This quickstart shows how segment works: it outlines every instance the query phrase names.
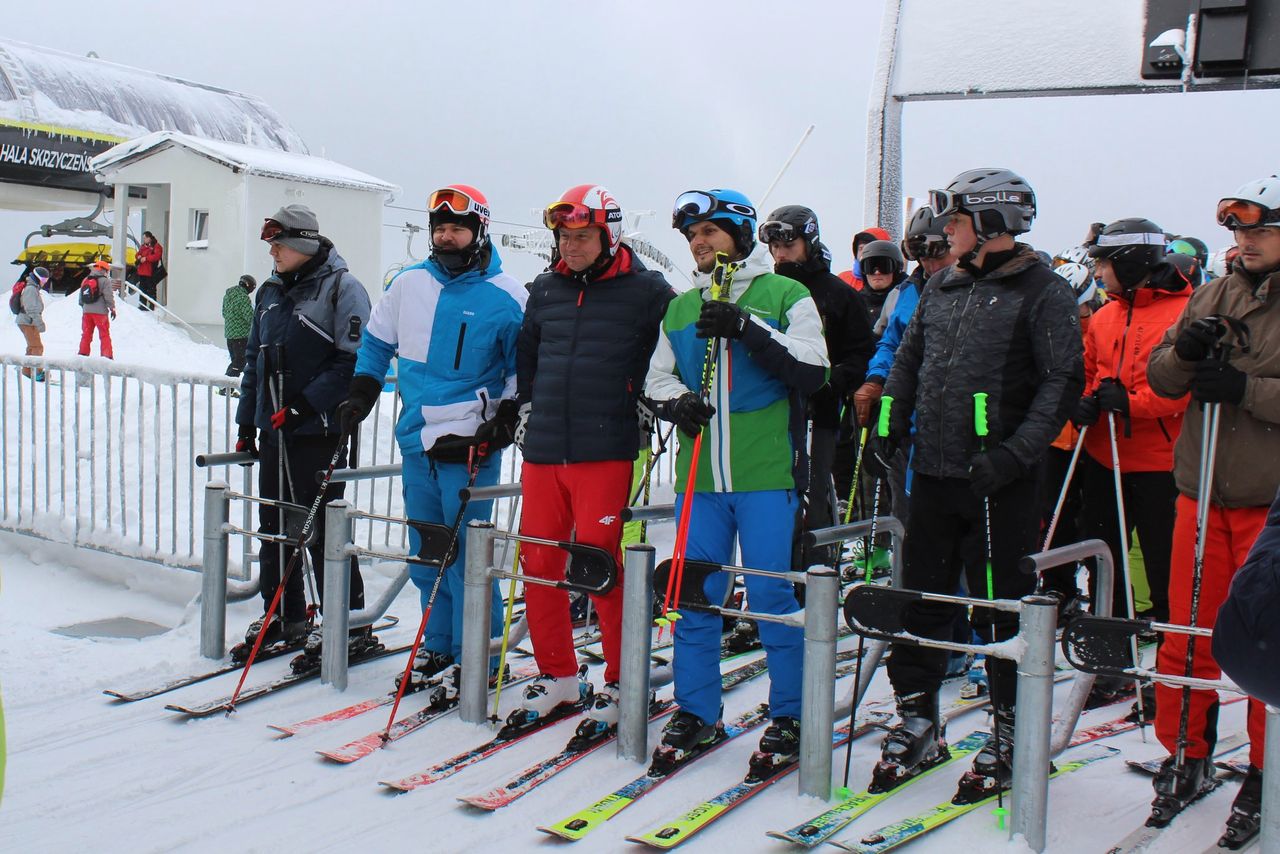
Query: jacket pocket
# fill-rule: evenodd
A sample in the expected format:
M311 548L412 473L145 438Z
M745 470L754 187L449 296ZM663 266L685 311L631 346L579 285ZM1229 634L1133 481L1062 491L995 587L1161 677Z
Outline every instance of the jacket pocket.
M299 312L296 316L300 323L309 330L320 337L329 344L334 344L334 339L331 335L303 313Z
M1173 440L1165 425L1162 417L1158 417L1156 421L1167 443L1173 444Z
M467 329L467 323L464 322L460 324L459 333L456 346L453 366L454 370L460 370L461 366L464 349L464 345Z

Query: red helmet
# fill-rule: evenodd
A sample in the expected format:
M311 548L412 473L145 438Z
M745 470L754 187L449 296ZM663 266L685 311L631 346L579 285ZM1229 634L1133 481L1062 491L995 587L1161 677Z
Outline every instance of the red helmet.
M560 228L576 229L595 226L600 229L606 239L607 251L610 256L615 255L623 234L623 212L616 200L606 188L600 185L582 184L571 188L563 193L557 201L548 206L544 212L544 225L554 231Z
M487 244L490 215L487 199L482 193L472 186L460 184L452 184L436 190L430 194L427 207L429 215L429 223L433 229L438 221L453 221L470 227L475 233L474 245L477 249Z

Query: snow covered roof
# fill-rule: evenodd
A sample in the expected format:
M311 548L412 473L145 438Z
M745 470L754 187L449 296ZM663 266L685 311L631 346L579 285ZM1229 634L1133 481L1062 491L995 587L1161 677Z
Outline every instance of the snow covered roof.
M73 55L43 47L0 38L0 121L104 137L114 140L134 138L154 131L175 130L204 138L250 143L263 147L305 154L309 151L299 134L260 98L94 58Z
M91 166L95 173L108 174L124 166L163 150L179 147L189 150L238 172L300 182L396 195L400 187L338 163L315 156L261 148L230 142L214 141L172 131L160 131L119 144L92 159Z

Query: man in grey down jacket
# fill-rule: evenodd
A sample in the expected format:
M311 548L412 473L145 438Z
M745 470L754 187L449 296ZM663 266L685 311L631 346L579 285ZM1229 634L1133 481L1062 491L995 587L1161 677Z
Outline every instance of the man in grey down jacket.
M909 435L911 414L915 413L914 479L904 551L906 588L951 595L957 590L963 570L971 595L986 597L989 558L994 598L1016 598L1031 592L1035 580L1017 569L1018 558L1036 549L1039 523L1036 507L1038 462L1062 427L1083 387L1082 346L1075 301L1064 282L1039 260L1030 246L1015 242L1014 236L1028 230L1035 213L1034 193L1022 178L1005 169L978 169L960 174L947 189L930 193L934 216L946 220L944 230L957 262L929 279L901 343L884 393L892 399L890 436L872 446L877 458L890 459L897 443ZM896 694L901 721L885 739L875 782L888 789L930 765L940 752L943 735L936 701L948 655L946 651L901 645L894 648L888 672ZM1013 662L986 658L1000 737L999 750L990 742L961 781L960 797L970 797L1008 786L1010 780L1016 669ZM949 639L955 608L934 603L916 603L902 615L907 628L918 635ZM1017 616L984 610L974 613L973 625L989 641L1005 640L1017 632ZM975 430L975 393L987 393L989 436L980 440Z

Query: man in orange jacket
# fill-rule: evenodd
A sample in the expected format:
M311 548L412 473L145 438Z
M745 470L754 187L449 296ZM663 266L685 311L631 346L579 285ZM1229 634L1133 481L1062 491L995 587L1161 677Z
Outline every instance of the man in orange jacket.
M1094 602L1111 595L1112 613L1118 615L1127 609L1120 563L1133 529L1137 528L1151 592L1152 609L1140 615L1165 622L1168 618L1168 583L1176 491L1172 473L1174 444L1180 432L1187 395L1171 398L1157 396L1147 384L1146 370L1151 351L1185 308L1191 289L1165 259L1164 232L1148 219L1128 218L1108 224L1089 251L1096 262L1096 271L1112 298L1094 315L1085 337L1086 390L1077 407L1075 422L1080 426L1098 425L1087 432L1081 468L1083 494L1082 534L1087 538L1098 537L1109 544L1117 571L1112 592L1093 590ZM1112 445L1107 416L1115 418L1117 452L1128 532L1119 531Z

